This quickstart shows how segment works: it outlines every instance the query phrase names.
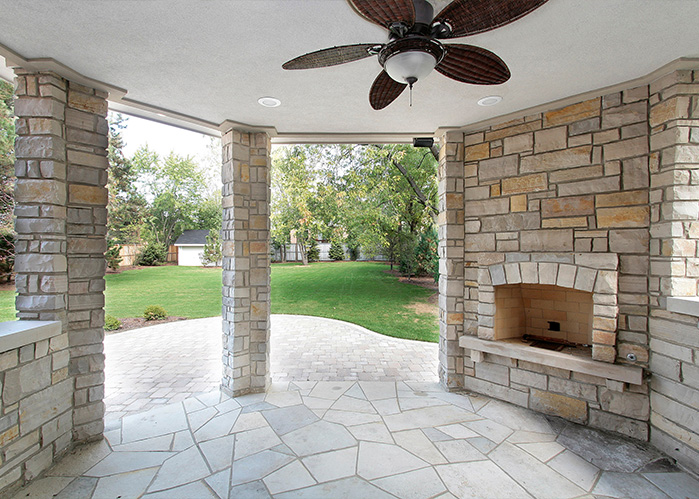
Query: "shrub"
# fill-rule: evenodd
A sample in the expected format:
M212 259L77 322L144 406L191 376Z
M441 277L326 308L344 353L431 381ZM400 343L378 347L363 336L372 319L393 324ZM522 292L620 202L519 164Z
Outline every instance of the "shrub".
M308 262L310 263L319 261L320 255L320 251L316 240L313 237L309 242L308 246L307 255Z
M115 317L111 315L106 315L104 329L108 331L112 331L121 328L122 324L120 320Z
M348 249L349 255L351 261L357 261L360 255L360 247L359 243L354 245L350 245Z
M3 281L10 282L12 279L14 267L15 248L14 243L14 233L0 231L0 282Z
M222 248L220 234L218 230L211 229L209 233L206 237L206 243L203 252L199 258L204 266L211 264L218 266L221 265L222 259Z
M432 227L421 233L415 250L416 270L417 275L431 275L437 283L439 279L438 237L436 228Z
M146 308L144 312L143 316L147 321L163 319L167 318L167 313L165 309L161 306L157 305L151 305Z
M344 250L342 244L337 241L333 240L330 247L329 251L329 255L332 260L339 261L344 259Z
M399 245L399 269L401 273L409 278L416 274L416 256L415 258L416 238L411 234L405 234L401 239Z
M105 253L105 257L108 267L113 270L117 270L122 260L120 254L121 246L113 240L108 240L108 248Z
M165 262L167 258L167 248L165 245L158 243L149 243L139 256L136 262L137 265L148 266L154 266Z

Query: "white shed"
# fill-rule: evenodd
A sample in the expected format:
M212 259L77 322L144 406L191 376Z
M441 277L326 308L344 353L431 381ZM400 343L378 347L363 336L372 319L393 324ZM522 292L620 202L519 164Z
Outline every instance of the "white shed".
M185 230L182 234L174 243L178 251L178 266L202 266L201 258L209 231L207 230Z

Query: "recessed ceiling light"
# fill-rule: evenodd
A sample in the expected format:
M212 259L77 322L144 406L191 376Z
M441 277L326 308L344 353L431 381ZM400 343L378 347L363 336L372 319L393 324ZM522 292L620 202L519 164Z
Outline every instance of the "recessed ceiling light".
M258 99L258 103L263 106L266 107L271 107L269 108L277 107L281 105L281 101L279 99L272 97L266 96L268 97L262 97Z
M493 96L489 96L482 98L476 103L481 106L492 106L497 104L501 102L503 97L495 95Z

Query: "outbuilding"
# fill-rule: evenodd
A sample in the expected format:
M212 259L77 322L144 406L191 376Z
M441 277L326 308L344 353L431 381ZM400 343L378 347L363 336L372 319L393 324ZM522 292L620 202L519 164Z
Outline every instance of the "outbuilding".
M177 248L177 262L179 266L203 266L201 259L209 230L185 230L179 237L174 244Z

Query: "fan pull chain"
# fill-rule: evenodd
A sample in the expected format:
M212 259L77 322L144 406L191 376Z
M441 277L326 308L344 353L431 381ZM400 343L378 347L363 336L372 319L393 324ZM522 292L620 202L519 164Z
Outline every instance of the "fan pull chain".
M412 99L413 85L417 80L417 78L412 77L408 77L406 80L409 85L409 106L412 107Z

